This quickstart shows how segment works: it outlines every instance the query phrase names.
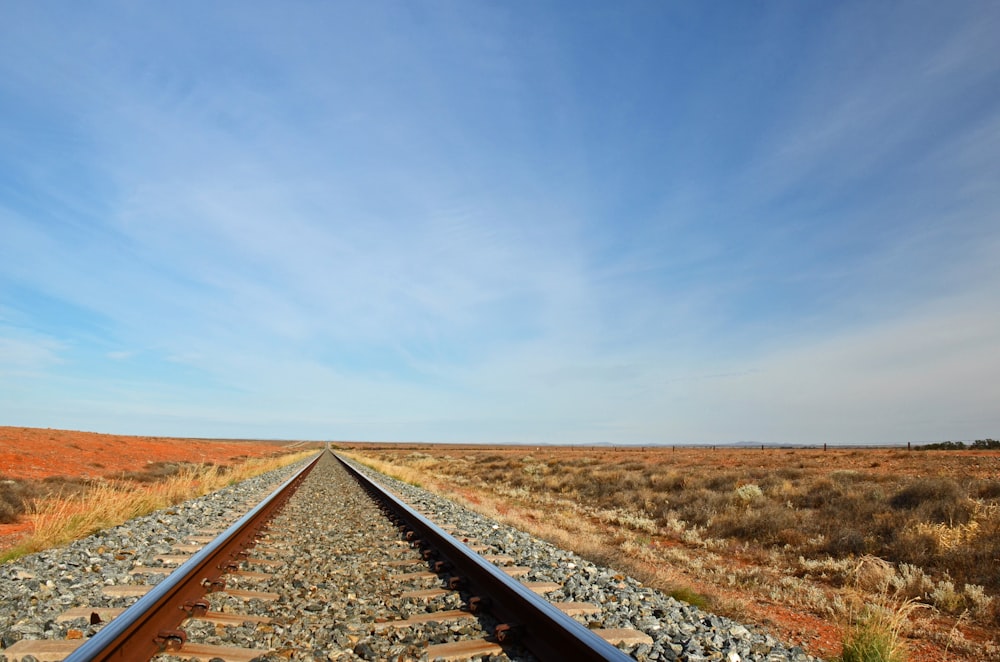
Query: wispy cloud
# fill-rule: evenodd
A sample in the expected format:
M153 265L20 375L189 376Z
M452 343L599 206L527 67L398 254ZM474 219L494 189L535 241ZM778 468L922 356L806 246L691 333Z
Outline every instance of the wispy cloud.
M994 11L886 10L860 2L826 8L712 16L699 10L617 9L608 16L493 7L228 6L138 11L111 5L59 14L22 4L0 28L0 99L8 109L0 123L0 294L11 333L1 333L0 362L34 372L0 413L18 422L157 432L242 435L495 440L715 441L735 438L872 440L946 436L1000 424L977 393L992 392L973 356L992 351L998 271L1000 101Z
M690 399L709 404L717 414L715 433L719 438L744 438L799 442L899 442L934 439L970 439L994 425L990 405L1000 394L993 376L1000 365L1000 340L995 332L1000 319L991 311L972 312L960 310L914 319L906 319L874 329L833 338L823 343L791 348L761 357L758 373L713 384L710 392L698 388Z
M68 348L65 343L49 338L27 337L4 337L10 330L0 329L0 355L0 369L10 378L16 373L41 369L61 363L62 359L60 353Z

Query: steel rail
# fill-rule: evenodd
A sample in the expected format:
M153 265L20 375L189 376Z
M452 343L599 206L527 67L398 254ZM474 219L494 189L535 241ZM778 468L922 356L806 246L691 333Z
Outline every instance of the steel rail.
M434 550L448 564L463 590L475 596L488 596L488 611L503 624L498 629L497 638L504 642L509 636L541 660L603 661L608 660L634 660L632 658L579 623L483 558L340 457L335 454L337 458L370 494L413 530L424 545Z
M194 613L207 608L202 598L210 588L218 588L220 578L253 543L256 535L273 515L277 513L320 459L321 453L307 465L286 481L264 500L180 566L135 603L67 657L64 662L118 661L131 662L146 660L163 651L178 647L184 640L184 635L176 629L182 621Z

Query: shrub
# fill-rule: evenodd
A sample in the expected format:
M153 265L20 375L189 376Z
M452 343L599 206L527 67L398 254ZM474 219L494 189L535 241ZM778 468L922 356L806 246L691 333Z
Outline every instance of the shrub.
M675 496L675 507L679 518L694 526L707 526L717 514L726 510L730 506L728 495L710 491L705 489L694 489Z
M23 513L23 506L17 503L13 503L5 499L0 499L0 524L9 523L16 521L19 515Z
M706 480L704 484L707 489L719 492L729 492L735 489L737 481L736 475L726 473L712 476Z
M853 470L837 470L829 474L831 480L840 485L850 487L866 478L865 476Z
M957 497L953 499L948 498L924 503L916 510L917 517L929 522L934 522L951 526L958 526L969 524L974 511L974 504L968 499L964 497Z
M641 513L634 512L618 509L614 510L604 510L596 513L597 517L602 521L616 524L639 531L655 534L658 529L655 521L646 517Z
M547 472L547 466L543 464L537 463L530 464L526 464L521 470L526 474L534 476L543 475Z
M964 589L964 594L965 600L972 612L978 617L982 619L989 618L994 601L993 597L986 595L984 587L973 584L967 584Z
M730 511L719 515L712 523L709 530L713 537L728 538L735 538L746 541L754 541L766 545L785 544L781 536L783 531L796 528L797 520L795 512L785 507L769 504L760 508L736 512Z
M901 532L891 544L887 547L885 556L891 560L910 564L920 567L928 567L937 556L937 541L933 535L910 530Z
M789 546L796 549L801 548L807 544L809 538L803 531L796 527L780 529L776 535L776 543L785 546Z
M947 478L921 478L907 485L890 498L889 503L894 509L912 511L917 518L925 521L952 524L962 524L970 521L975 505L962 493L962 489L954 480Z
M153 483L175 475L180 472L184 463L166 462L154 462L149 464L141 471L124 471L114 474L112 477L119 480L128 480L141 483Z
M776 470L775 475L781 479L794 480L800 479L805 473L802 469L791 467L782 467Z
M983 499L1000 499L1000 481L991 479L977 481L973 486L972 492L976 498Z
M865 554L868 548L864 535L854 528L846 528L836 532L836 535L829 538L827 543L824 548L824 551L834 556L859 556Z
M997 560L1000 556L1000 525L995 522L984 525L975 539L946 551L941 556L937 564L949 571L953 577L966 583L982 585L993 591L1000 589L1000 575L997 571Z
M925 598L934 587L934 583L920 567L906 563L901 563L897 567L895 576L889 581L897 596L907 600Z
M795 506L801 508L819 509L839 499L843 493L842 489L839 485L835 485L829 478L821 478L808 487L803 493L793 498L792 501Z
M749 504L758 499L763 498L763 492L759 486L753 483L749 483L737 487L734 492L738 502L745 504Z
M967 524L961 524L954 526L941 523L930 524L923 522L917 523L914 529L917 533L926 535L934 539L936 548L941 551L951 551L975 539L981 531L978 522L972 521Z
M30 502L45 492L44 486L39 483L5 478L0 475L0 523L11 523L17 521L26 511Z
M689 486L690 479L687 475L677 472L671 472L663 475L655 474L650 477L650 483L656 488L671 491L678 491L683 490Z
M852 583L857 587L872 593L881 594L886 593L892 581L897 576L893 565L878 557L866 555L859 558L851 572Z
M931 598L934 605L941 610L947 613L953 614L957 614L964 610L965 606L965 596L960 592L956 590L953 582L947 579L940 581L931 593Z
M890 505L894 508L912 510L929 501L954 499L959 497L959 487L954 480L947 478L920 478L906 485L890 498Z

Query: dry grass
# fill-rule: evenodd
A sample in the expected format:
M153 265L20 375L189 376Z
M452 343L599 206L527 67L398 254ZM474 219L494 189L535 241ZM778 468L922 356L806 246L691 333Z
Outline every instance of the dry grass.
M132 519L211 492L241 481L302 460L316 451L309 451L268 458L250 459L231 467L185 464L167 473L158 481L123 479L97 482L74 494L58 494L36 500L30 505L27 515L33 526L32 533L16 547L0 556L0 562L5 562L27 554L62 545Z
M1000 452L919 453L900 450L760 450L545 448L355 446L355 457L387 474L460 500L477 510L595 560L604 561L660 589L706 596L714 609L741 618L759 603L771 602L850 627L853 616L882 595L902 605L910 601L932 607L936 613L960 618L962 630L976 629L975 639L996 639L1000 575L995 568L1000 549ZM967 659L999 659L991 643L977 648L972 643Z
M914 601L906 601L898 604L888 603L869 605L854 621L853 625L844 638L840 662L907 662L909 654L903 639L904 632L909 626L911 613L918 607Z

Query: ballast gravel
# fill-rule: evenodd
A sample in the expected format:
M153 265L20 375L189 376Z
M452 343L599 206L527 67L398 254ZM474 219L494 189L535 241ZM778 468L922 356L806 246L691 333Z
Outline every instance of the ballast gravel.
M246 566L252 571L266 571L268 578L254 577L227 581L227 587L279 594L274 602L255 600L244 603L220 592L208 595L212 611L229 611L273 617L271 624L218 631L212 624L200 623L186 628L191 641L272 650L258 657L260 661L301 660L417 660L425 657L425 645L484 638L495 624L489 618L426 622L418 626L395 629L377 624L406 619L413 615L460 609L461 598L452 591L430 599L405 598L405 592L438 587L439 577L405 579L404 574L428 570L418 550L400 540L399 532L331 454L325 454L281 513L271 522L266 536L257 544Z
M426 660L425 645L483 637L494 625L488 617L425 623L417 627L389 628L372 624L409 618L416 614L461 608L460 599L454 591L428 600L403 596L408 591L440 587L441 579L399 578L400 574L428 569L414 550L399 541L398 532L332 457L326 454L255 549L245 569L268 576L227 578L227 588L276 593L277 600L239 599L224 592L208 594L211 610L266 616L273 620L227 628L196 620L185 626L190 641L262 650L258 660ZM589 627L638 629L651 637L654 643L622 648L638 660L702 662L786 661L805 662L816 660L798 647L788 647L759 629L716 616L643 586L635 580L463 508L445 499L355 464L440 524L446 524L490 547L489 553L513 557L516 564L532 568L525 581L553 581L563 587L545 596L552 601L590 602L601 606L600 613L576 618ZM91 636L101 627L83 619L59 623L56 616L72 606L125 607L137 598L110 598L102 593L108 585L157 583L163 574L135 574L133 567L163 565L153 559L198 532L233 522L300 466L268 474L125 524L61 548L27 556L0 566L0 649L22 639L58 639ZM522 650L488 659L531 659ZM190 658L159 656L160 662L174 662ZM0 650L0 662L9 660Z

